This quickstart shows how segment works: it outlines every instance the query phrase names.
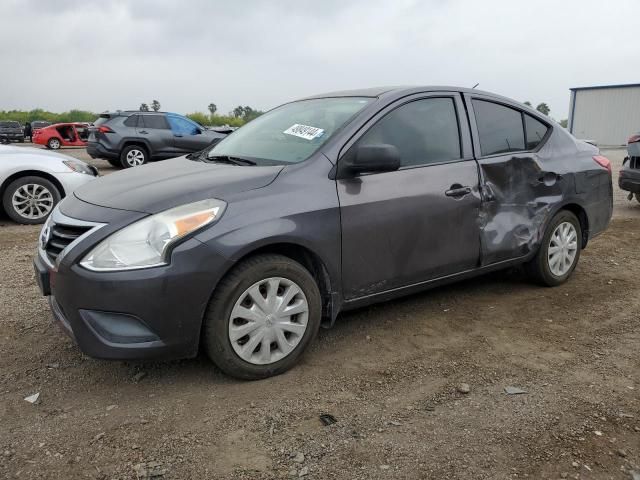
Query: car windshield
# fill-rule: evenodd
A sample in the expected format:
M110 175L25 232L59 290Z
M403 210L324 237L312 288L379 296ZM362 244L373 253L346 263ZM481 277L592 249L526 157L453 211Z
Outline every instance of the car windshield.
M0 121L0 127L9 128L19 128L21 125L16 121Z
M298 163L307 159L340 128L350 120L372 100L371 98L357 97L341 97L304 100L283 105L262 115L231 134L216 145L206 157L211 160L217 157L230 157L251 159L258 165Z

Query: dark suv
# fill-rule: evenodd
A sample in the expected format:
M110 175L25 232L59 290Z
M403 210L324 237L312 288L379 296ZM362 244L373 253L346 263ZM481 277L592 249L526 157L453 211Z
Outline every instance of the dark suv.
M24 131L22 126L19 122L15 121L0 121L0 137L9 141L17 141L23 143L25 139L24 135Z
M102 158L108 160L113 166L127 168L142 165L149 161L176 157L201 150L225 137L225 134L206 129L186 117L174 113L127 111L118 111L114 113L102 113L89 132L87 151L92 158Z

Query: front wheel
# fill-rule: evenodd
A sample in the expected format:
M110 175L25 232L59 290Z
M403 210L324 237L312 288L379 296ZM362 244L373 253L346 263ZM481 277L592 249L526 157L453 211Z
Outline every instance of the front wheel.
M56 138L50 138L47 143L47 147L50 149L56 150L60 148L61 144L60 140Z
M3 196L3 206L8 215L15 221L22 224L38 224L43 223L52 210L61 198L60 192L52 182L44 178L36 176L20 177L7 186Z
M204 345L211 360L227 374L237 378L249 380L261 379L283 373L295 365L304 351L317 334L321 319L321 296L314 278L303 266L287 257L276 255L261 255L246 260L233 269L220 283L216 289L206 312L204 330Z
M572 274L579 260L582 243L582 235L580 223L576 216L571 212L563 210L554 217L546 229L541 245L535 257L527 265L530 275L539 283L546 286L556 286L565 282Z

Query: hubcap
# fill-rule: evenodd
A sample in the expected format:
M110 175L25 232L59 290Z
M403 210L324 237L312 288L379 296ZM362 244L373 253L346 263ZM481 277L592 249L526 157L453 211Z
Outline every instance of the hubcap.
M578 246L577 232L573 224L569 222L563 222L556 227L551 236L548 251L548 264L552 274L559 277L564 275L569 272L575 260Z
M126 158L127 162L130 166L138 166L143 164L144 162L144 154L142 151L135 149L128 151Z
M50 141L50 145L52 149L58 149L60 145L60 143L57 139L53 139Z
M293 281L280 277L272 277L257 282L242 293L234 305L229 320L229 338L235 352L244 360L252 364L263 365L274 363L290 354L301 341L307 328L309 309L307 300L301 288Z
M18 188L14 193L12 197L12 204L15 211L24 218L31 219L38 219L48 216L54 205L54 199L52 194L45 186L38 184L27 184Z

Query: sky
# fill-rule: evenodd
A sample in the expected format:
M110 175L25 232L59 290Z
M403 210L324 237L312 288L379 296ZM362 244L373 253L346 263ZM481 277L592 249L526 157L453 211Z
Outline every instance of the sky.
M223 114L242 104L264 111L292 99L330 91L388 85L435 85L474 86L522 101L545 102L551 107L551 116L559 120L567 117L571 87L640 82L638 35L628 17L637 15L637 0L598 1L586 0L537 0L533 3L516 0L263 0L130 0L2 0L0 19L0 110L41 108L58 112L75 108L96 111L137 108L141 103L159 99L163 110L184 113L205 111L212 101Z

